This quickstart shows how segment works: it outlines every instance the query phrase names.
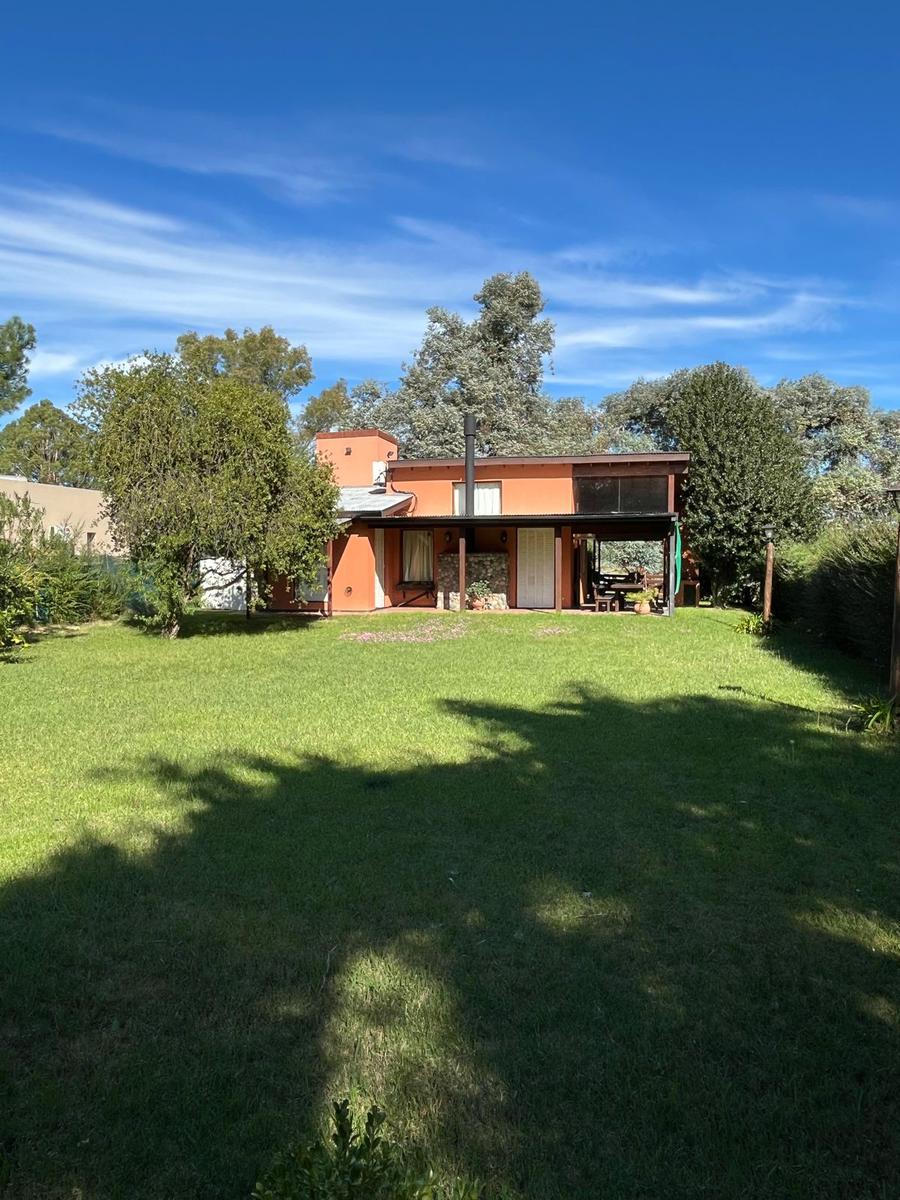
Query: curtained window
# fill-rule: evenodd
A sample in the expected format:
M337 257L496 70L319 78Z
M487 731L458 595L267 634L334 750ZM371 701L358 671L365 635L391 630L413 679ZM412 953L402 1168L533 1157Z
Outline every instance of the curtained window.
M403 582L433 582L433 536L431 530L403 530Z
M499 482L476 482L474 499L475 503L474 515L501 515L501 486ZM453 511L455 515L461 515L464 509L465 499L465 485L457 482L454 486L453 503Z

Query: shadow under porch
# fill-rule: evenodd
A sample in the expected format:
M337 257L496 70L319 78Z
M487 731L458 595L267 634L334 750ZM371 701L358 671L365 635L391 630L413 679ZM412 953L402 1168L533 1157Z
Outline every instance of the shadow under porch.
M677 560L680 548L676 513L663 513L643 516L567 514L555 517L543 515L491 518L394 517L371 523L376 573L376 609L421 607L458 610L468 586L477 581L487 584L488 597L486 607L500 609L567 610L593 609L601 582L597 548L600 543L638 541L659 543L662 568L658 582L662 612L673 613L678 585ZM640 577L624 582L618 589L616 608L621 609L625 592L642 588Z

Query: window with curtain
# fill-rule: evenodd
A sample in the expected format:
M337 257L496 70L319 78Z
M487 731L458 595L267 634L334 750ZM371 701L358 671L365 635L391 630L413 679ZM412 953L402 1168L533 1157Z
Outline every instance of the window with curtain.
M433 582L433 536L431 530L403 530L403 582Z
M475 482L475 504L474 515L501 515L501 486L499 482ZM465 498L465 485L461 483L454 484L453 505L454 515L460 515L464 512Z

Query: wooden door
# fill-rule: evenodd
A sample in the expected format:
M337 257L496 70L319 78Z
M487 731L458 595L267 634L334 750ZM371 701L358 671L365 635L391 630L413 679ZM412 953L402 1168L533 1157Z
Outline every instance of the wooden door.
M518 530L517 541L517 605L523 608L553 608L555 600L554 589L554 531L552 527L525 527Z

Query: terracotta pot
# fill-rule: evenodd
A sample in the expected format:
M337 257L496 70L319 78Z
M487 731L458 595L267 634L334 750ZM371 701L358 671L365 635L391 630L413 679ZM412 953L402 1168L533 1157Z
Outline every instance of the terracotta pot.
M652 612L650 601L642 601L636 602L634 608L635 613L639 615L648 615Z
M469 600L469 606L472 611L480 611L484 609L485 605L485 599L478 597L474 597Z

